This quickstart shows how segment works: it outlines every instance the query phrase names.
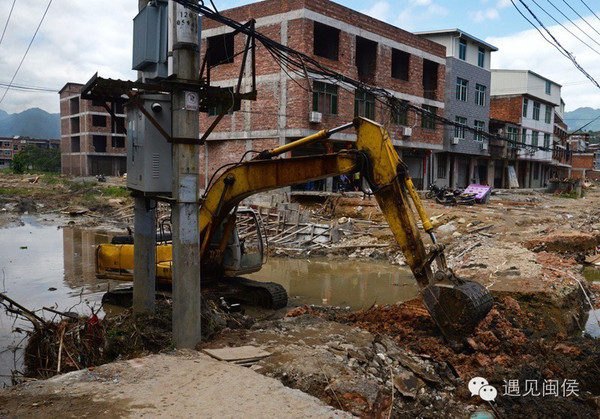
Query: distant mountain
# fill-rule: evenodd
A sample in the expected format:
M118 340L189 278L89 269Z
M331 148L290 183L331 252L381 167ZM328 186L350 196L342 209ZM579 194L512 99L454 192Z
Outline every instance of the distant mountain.
M31 108L20 113L10 114L4 111L0 110L0 137L10 137L18 135L44 139L60 139L60 117L59 113L51 114L39 108Z
M600 109L595 109L588 107L582 107L570 112L565 112L565 117L564 121L568 126L568 131L573 131L578 129L596 118L599 118L583 129L586 131L600 131Z

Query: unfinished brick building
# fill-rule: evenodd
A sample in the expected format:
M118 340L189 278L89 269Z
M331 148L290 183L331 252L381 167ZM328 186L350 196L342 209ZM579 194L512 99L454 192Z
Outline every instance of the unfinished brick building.
M90 176L102 174L109 176L117 176L126 173L126 155L124 126L125 118L123 107L117 103L108 103L117 118L112 118L102 103L82 99L80 94L84 85L76 83L67 83L60 91L61 147L61 157L62 173L67 175L82 176Z
M406 163L417 186L423 188L433 181L433 153L443 149L443 127L430 118L424 118L412 111L392 113L389 107L377 102L371 94L319 79L310 73L306 76L290 74L280 67L265 48L257 44L256 59L257 102L242 101L241 109L225 116L215 131L209 137L201 153L201 171L204 183L223 164L238 161L247 150L261 150L290 142L324 128L331 128L351 121L355 115L364 116L386 125L401 156ZM386 88L400 101L405 101L443 116L446 54L443 46L327 0L267 0L245 6L223 11L222 14L241 22L256 18L256 30L281 43L315 58L326 66L354 79ZM205 18L202 23L202 57L209 47L208 63L211 67L211 84L225 87L236 86L246 38L240 34L233 36L232 29ZM329 146L317 145L294 154L320 153L352 146L356 139L355 133L350 130L333 136ZM216 117L218 109L200 115L200 133L204 132ZM336 182L330 181L309 187L322 190L335 190ZM250 79L247 70L242 86L249 87Z

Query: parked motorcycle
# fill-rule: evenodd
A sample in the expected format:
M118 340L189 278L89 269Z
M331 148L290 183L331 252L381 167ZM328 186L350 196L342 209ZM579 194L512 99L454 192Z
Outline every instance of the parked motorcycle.
M433 183L425 194L426 198L435 198L437 203L444 205L450 206L459 205L475 205L475 194L465 193L459 189L453 191L448 189L444 186L439 187Z

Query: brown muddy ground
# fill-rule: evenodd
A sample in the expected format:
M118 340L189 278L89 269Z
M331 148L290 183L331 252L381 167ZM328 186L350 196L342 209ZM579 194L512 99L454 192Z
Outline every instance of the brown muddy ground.
M528 192L496 195L490 204L471 207L445 207L425 200L428 213L435 218L436 234L447 246L448 260L461 276L479 281L495 293L497 302L472 336L460 346L447 345L419 300L352 313L314 307L295 308L287 317L259 321L249 327L224 330L206 346L213 347L254 345L270 351L272 355L251 367L261 374L276 378L286 386L302 390L337 408L362 417L464 417L480 408L490 412L492 408L478 397L471 397L466 384L475 376L485 377L498 391L499 395L493 405L500 417L598 417L600 390L600 349L598 341L575 332L585 321L584 298L580 295L581 263L584 257L595 252L600 244L600 191L589 190L584 199L575 200ZM80 202L77 193L68 186L27 186L24 179L12 179L15 185L0 184L3 190L20 187L26 190L15 199L7 193L0 196L2 205L17 203L21 207L5 211L12 215L35 210L40 215L46 211L63 212L72 201L88 211L74 218L103 223L128 202L109 202L110 198L102 195L102 186L88 185L92 194L82 193ZM575 380L578 384L578 396L503 396L505 380L534 381L541 387L545 380ZM388 229L383 227L370 232L366 240L391 244L384 250L334 252L346 257L398 259L398 250ZM369 220L381 220L381 215L372 204L355 197L347 201L339 200L334 207L333 217L361 217L368 213ZM179 386L178 377L167 378L165 372L164 386ZM98 192L97 204L84 201ZM598 287L592 286L592 294L598 294Z
M60 218L62 222L71 222L80 226L93 226L106 225L125 220L132 212L133 201L125 187L125 179L111 177L104 183L97 182L95 178L69 178L64 176L43 174L39 175L32 174L18 175L3 172L0 176L0 227L19 224L21 215L36 216L41 221L53 222Z
M548 315L548 302L536 295L515 295L496 295L494 307L471 336L459 345L448 345L419 299L391 306L383 306L350 313L338 310L303 306L290 311L284 319L258 322L249 329L225 330L205 347L256 345L274 354L252 366L257 372L277 378L287 385L318 397L333 406L361 417L435 418L442 417L462 418L480 410L492 412L489 405L469 392L468 383L471 378L484 376L499 392L493 405L500 417L521 418L570 417L598 418L600 395L600 342L573 330L570 334L557 332L568 328L562 322ZM577 380L578 395L538 396L507 397L504 386L508 380L519 380L522 394L526 380L537 381L541 393L544 380Z

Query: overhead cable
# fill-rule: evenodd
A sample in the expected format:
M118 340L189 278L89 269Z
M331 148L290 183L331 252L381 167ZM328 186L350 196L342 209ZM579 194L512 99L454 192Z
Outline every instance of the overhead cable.
M0 45L1 45L5 35L9 22L11 18L12 13L16 2L16 0L13 0L13 2L7 18L7 20L1 36L0 39Z
M581 0L581 1L588 10L600 21L600 17L590 8L584 0Z
M555 22L559 25L574 37L593 51L599 54L600 53L586 42L576 35L568 28L559 21L552 15L546 10L535 1L537 0L532 0L535 4ZM551 5L562 15L575 27L581 32L589 38L595 43L600 46L600 43L597 41L584 31L574 22L559 9L549 0L546 1Z
M527 10L531 15L538 23L540 27L544 29L553 42L549 41L545 36L544 39L556 48L572 62L578 70L584 74L596 87L600 88L600 84L579 64L575 58L572 53L565 49L562 45L550 31L540 20L535 14L523 0L518 0ZM522 16L523 14L517 7L514 1L515 0L511 0L511 2L519 12ZM532 23L533 26L540 32L536 25ZM532 22L528 19L527 19L530 23Z
M600 35L600 32L593 26L582 16L565 0L563 0L563 2L584 22L594 31L599 35Z
M53 0L49 0L49 2L39 23L23 56L9 84L6 88L3 95L0 99L1 104L7 93L10 89L29 51L41 26Z

